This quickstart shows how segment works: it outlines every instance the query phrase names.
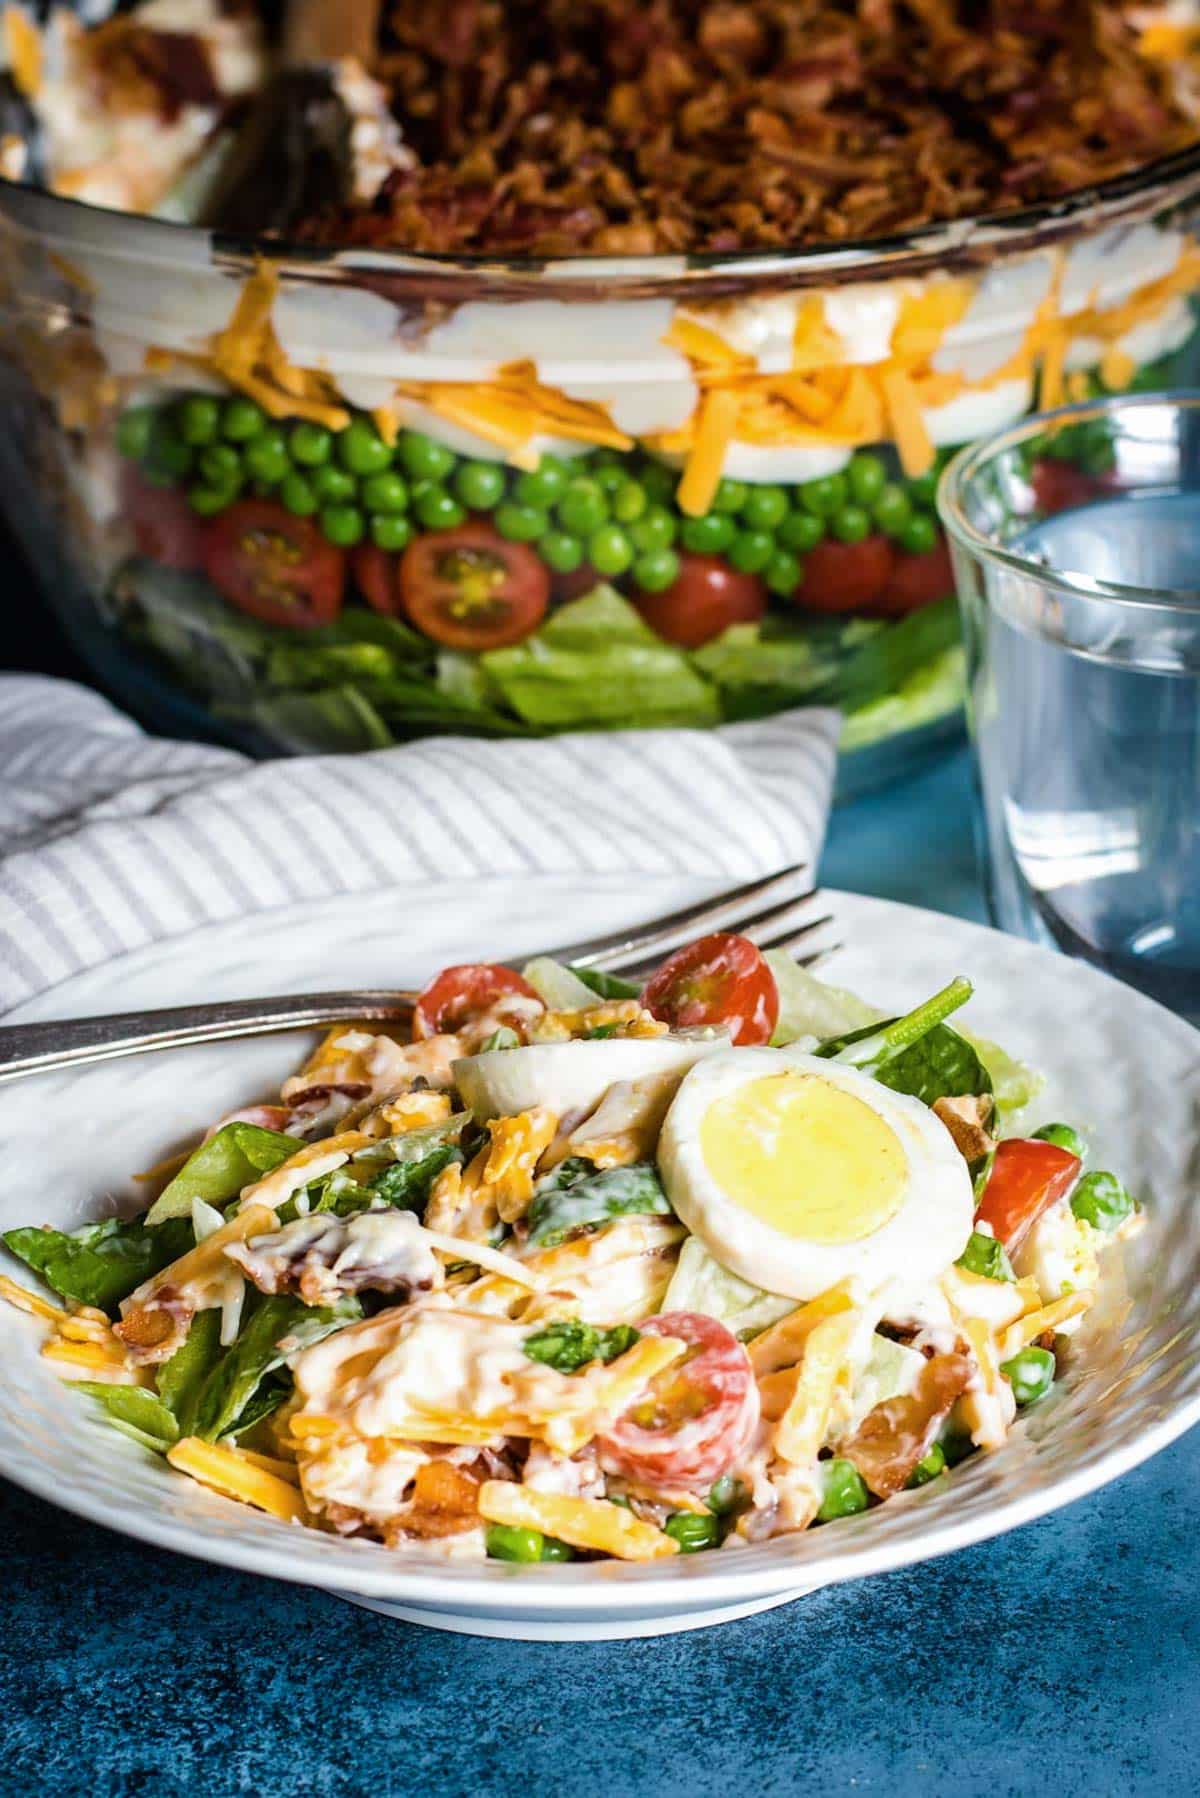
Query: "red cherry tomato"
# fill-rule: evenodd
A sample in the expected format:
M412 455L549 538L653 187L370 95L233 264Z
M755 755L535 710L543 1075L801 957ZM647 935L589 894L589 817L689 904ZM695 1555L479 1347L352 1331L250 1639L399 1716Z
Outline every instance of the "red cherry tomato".
M419 537L405 549L400 563L399 584L404 608L412 624L437 643L467 651L484 651L516 643L532 633L546 613L550 590L549 570L529 546L507 541L488 525L474 520L454 529Z
M671 586L658 593L635 592L632 599L645 622L665 641L693 649L717 636L733 623L758 621L768 608L765 586L757 576L739 572L717 557L685 553L681 558L681 571Z
M293 515L270 500L240 500L210 521L204 533L204 567L210 581L231 604L266 623L308 629L331 622L341 610L345 579L345 554L327 541L311 520Z
M354 580L371 608L382 615L398 617L404 615L398 580L399 559L395 554L383 550L373 544L363 544L354 550L351 559L351 568Z
M677 1338L691 1345L688 1357L661 1372L646 1393L597 1440L601 1465L607 1471L650 1486L708 1486L728 1471L746 1447L758 1422L759 1394L745 1347L721 1323L701 1313L673 1312L656 1316L640 1326L642 1333Z
M650 978L641 995L642 1003L653 1015L675 1027L730 1026L733 1042L741 1046L763 1044L770 1040L778 1020L779 997L775 979L757 947L745 937L730 933L713 933L677 950Z
M565 603L590 593L606 579L585 561L579 568L569 573L551 573L551 588L553 597L556 601Z
M1081 1160L1059 1145L1036 1139L1006 1139L998 1145L993 1166L976 1213L976 1222L986 1222L1007 1250L1013 1251L1040 1217L1070 1190L1080 1173Z
M204 524L178 490L154 486L145 480L134 467L127 465L122 474L122 501L139 555L162 566L187 571L195 571L203 565Z
M1032 482L1036 504L1041 511L1050 515L1088 504L1106 490L1109 484L1102 477L1091 474L1066 462L1051 458L1042 458L1035 464L1032 474Z
M413 1035L418 1040L438 1034L459 1032L507 996L516 995L537 1001L538 996L528 982L509 968L492 964L463 964L444 969L422 990L414 1010Z
M896 557L892 542L881 533L854 544L843 543L827 536L804 557L802 583L795 593L793 603L804 608L830 613L853 611L870 608L879 603L889 582Z
M904 615L954 593L954 576L949 547L943 537L933 550L918 555L902 554L897 556L878 609L889 615Z

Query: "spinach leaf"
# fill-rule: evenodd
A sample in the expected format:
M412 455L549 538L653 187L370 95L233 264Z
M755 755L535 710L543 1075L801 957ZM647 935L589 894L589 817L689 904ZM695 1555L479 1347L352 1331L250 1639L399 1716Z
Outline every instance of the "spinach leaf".
M292 1394L294 1387L290 1372L282 1367L266 1377L254 1395L241 1412L235 1424L225 1434L236 1437L242 1437L278 1409Z
M971 983L959 978L904 1017L870 1025L820 1044L814 1053L823 1058L838 1060L868 1073L891 1090L908 1093L930 1106L940 1097L991 1093L991 1078L972 1044L942 1020L971 997Z
M569 1185L539 1186L529 1209L529 1245L536 1247L554 1246L570 1232L581 1227L606 1223L631 1214L672 1215L655 1166L645 1162L593 1173Z
M141 1283L187 1251L194 1241L190 1219L181 1218L164 1227L148 1228L145 1219L124 1220L114 1218L68 1233L36 1227L20 1228L5 1233L3 1239L8 1249L36 1270L59 1296L116 1314L119 1303Z
M640 986L617 975L578 966L571 966L569 971L594 993L605 1000L617 1000L639 996L641 990Z
M177 1175L171 1180L147 1215L147 1222L156 1225L169 1218L189 1214L194 1196L218 1207L236 1197L244 1187L281 1164L305 1145L300 1139L244 1122L228 1123L194 1151Z
M160 1453L178 1438L179 1432L175 1417L162 1399L144 1387L72 1380L68 1384L98 1401L116 1424L125 1424L138 1440L154 1445Z
M624 1353L641 1338L636 1328L626 1324L604 1329L578 1319L568 1319L551 1322L524 1340L523 1348L526 1355L563 1373L570 1373L597 1359L607 1363Z
M192 1434L196 1410L204 1383L222 1353L219 1341L221 1314L218 1309L208 1309L197 1314L192 1321L184 1341L171 1357L158 1366L156 1382L159 1396L175 1417L182 1435Z
M265 1297L255 1307L236 1340L208 1372L196 1404L192 1433L211 1441L235 1429L264 1379L284 1364L286 1354L311 1345L363 1315L358 1299L344 1296L328 1307L309 1307L291 1295ZM287 1350L279 1346L286 1339Z
M420 1160L398 1161L372 1177L366 1186L357 1188L361 1197L358 1204L351 1203L349 1195L335 1204L334 1208L340 1216L382 1200L389 1206L419 1212L423 1209L435 1179L448 1164L462 1161L462 1151L455 1145L447 1143L436 1147Z

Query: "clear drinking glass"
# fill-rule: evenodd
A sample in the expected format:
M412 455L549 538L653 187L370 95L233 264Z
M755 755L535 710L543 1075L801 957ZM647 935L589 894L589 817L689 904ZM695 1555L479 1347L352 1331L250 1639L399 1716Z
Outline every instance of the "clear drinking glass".
M982 802L979 836L988 904L999 927L1090 960L1194 1019L1200 1019L1200 392L1130 396L1086 402L1035 418L956 457L943 475L938 502L955 563L967 647L969 719Z

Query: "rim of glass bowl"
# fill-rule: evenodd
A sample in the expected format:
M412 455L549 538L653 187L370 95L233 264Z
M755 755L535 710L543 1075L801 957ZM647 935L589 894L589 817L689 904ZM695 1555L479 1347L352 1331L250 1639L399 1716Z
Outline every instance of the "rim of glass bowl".
M1143 614L1155 612L1186 615L1193 624L1200 623L1200 588L1159 588L1119 583L1095 578L1075 579L1000 544L970 521L963 500L971 485L993 462L1048 430L1145 409L1184 411L1200 417L1200 387L1179 390L1107 396L1031 415L1005 431L960 450L944 470L937 491L937 511L948 534L964 552L1057 595L1090 607L1099 601Z
M0 210L44 237L90 238L93 248L148 261L176 261L189 246L195 256L206 246L213 261L226 269L263 261L302 278L347 283L365 277L375 285L425 283L430 297L456 301L458 288L486 290L488 297L520 298L543 294L552 283L564 299L675 297L731 298L761 288L828 285L975 268L1113 226L1150 221L1162 211L1200 197L1200 138L1194 145L1117 177L1032 206L931 223L909 232L794 248L616 257L526 258L497 255L463 255L299 243L290 240L226 234L203 227L111 210L0 178Z

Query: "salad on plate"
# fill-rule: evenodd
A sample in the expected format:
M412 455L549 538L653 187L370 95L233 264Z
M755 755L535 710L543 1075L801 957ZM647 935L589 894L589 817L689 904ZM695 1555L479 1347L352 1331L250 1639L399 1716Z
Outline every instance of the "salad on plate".
M967 1454L1001 1447L1019 1411L1047 1394L1068 1341L1092 1306L1104 1253L1140 1226L1140 1209L1113 1172L1090 1167L1080 1132L1062 1122L1019 1133L1038 1078L1000 1049L951 1023L973 990L961 976L902 1017L891 1017L740 936L717 933L678 950L642 986L538 957L522 971L483 963L444 969L418 997L410 1033L337 1025L278 1095L216 1120L192 1151L142 1177L161 1188L143 1216L106 1218L67 1233L36 1223L3 1238L54 1297L0 1275L0 1294L49 1328L42 1356L119 1430L183 1475L289 1523L379 1542L387 1552L527 1563L608 1557L635 1562L737 1547L851 1516L944 1476Z

